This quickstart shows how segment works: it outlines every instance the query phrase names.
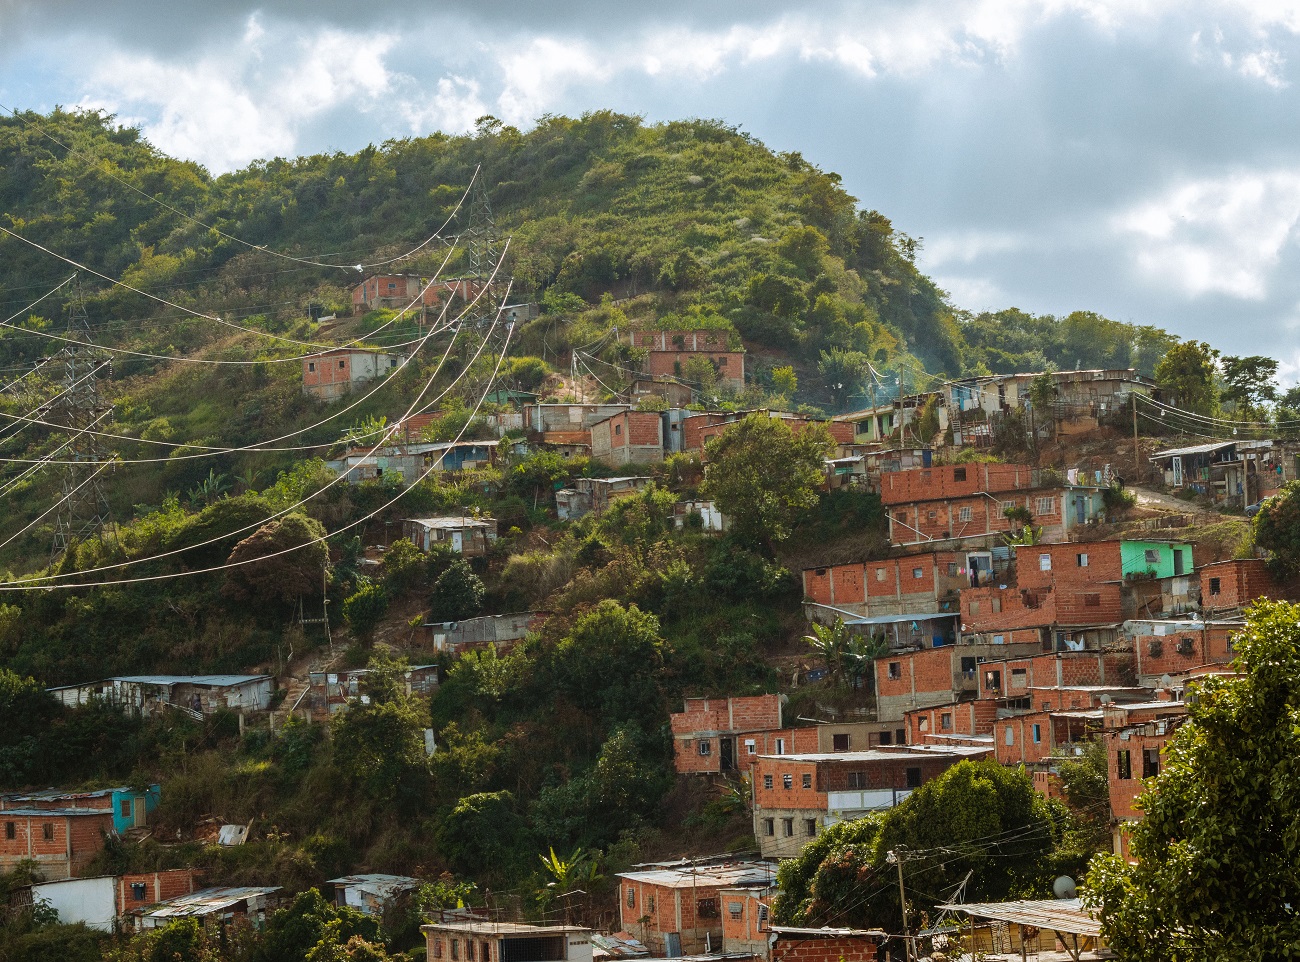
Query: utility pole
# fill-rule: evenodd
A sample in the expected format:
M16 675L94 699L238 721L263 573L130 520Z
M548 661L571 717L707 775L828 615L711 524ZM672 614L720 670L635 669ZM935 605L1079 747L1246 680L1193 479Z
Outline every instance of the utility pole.
M1137 392L1131 389L1130 394L1132 409L1134 446L1134 457L1135 469L1134 482L1137 483L1141 474L1141 467L1138 428L1137 401Z
M51 559L63 553L71 543L101 534L110 517L108 505L98 478L106 455L93 428L111 412L112 406L103 402L99 390L99 379L110 367L109 356L91 342L89 323L79 285L74 301L69 307L66 337L72 342L57 354L63 365L63 391L52 407L53 418L65 427L69 435L62 480L62 504L56 517Z
M911 962L913 954L908 920L903 871L903 854L906 850L902 845L895 850L890 850L887 854L887 861L897 866L905 953L906 962Z

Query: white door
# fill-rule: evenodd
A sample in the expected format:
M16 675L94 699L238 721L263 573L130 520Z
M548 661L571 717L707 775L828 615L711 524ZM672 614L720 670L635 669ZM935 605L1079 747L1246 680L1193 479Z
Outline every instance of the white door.
M463 548L463 536L462 532L452 532L452 544L453 550L457 553L461 553Z

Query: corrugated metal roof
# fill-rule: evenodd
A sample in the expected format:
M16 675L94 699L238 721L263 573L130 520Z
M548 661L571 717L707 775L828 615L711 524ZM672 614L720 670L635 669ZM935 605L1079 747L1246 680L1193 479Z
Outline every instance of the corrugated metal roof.
M867 617L844 619L844 625L866 625L902 623L912 621L926 621L947 618L955 618L960 616L960 612L937 612L931 613L888 615L880 615Z
M731 865L702 865L697 867L667 868L636 872L621 873L617 877L667 888L685 888L695 886L744 886L769 884L775 879L776 865L764 862L745 862Z
M888 934L880 929L864 929L823 927L819 928L799 927L772 925L769 930L780 935L790 935L802 937L862 937L866 936L877 937L884 937Z
M835 761L854 762L877 762L904 759L918 759L927 755L942 754L960 754L958 747L930 747L917 745L908 747L906 751L865 750L822 753L806 753L773 755L769 754L756 756L760 758L769 758L805 762Z
M489 527L496 525L496 520L491 518L477 518L470 516L453 516L451 517L414 518L404 519L410 523L417 524L423 527L431 529L439 529Z
M965 913L973 917L1033 926L1055 932L1095 937L1101 934L1100 922L1084 909L1079 898L1069 899L1027 900L996 903L985 903L947 904L939 907L946 910Z
M1237 442L1233 441L1218 441L1204 444L1166 450L1154 453L1150 458L1152 461L1168 457L1204 453L1208 453L1232 446Z
M251 898L270 895L281 890L277 887L225 887L209 888L160 903L145 914L152 918L178 918L204 915L223 910Z
M173 675L143 675L141 676L117 676L107 679L107 681L140 684L150 684L162 686L171 686L179 684L187 684L212 687L231 687L269 679L270 675L195 675L191 676Z
M42 816L46 817L57 816L113 816L113 810L106 808L82 808L68 807L66 808L45 809L35 808L5 808L1 814L5 816Z
M480 921L482 922L452 922L421 925L421 931L439 931L464 933L476 935L499 935L503 936L518 935L528 936L535 935L590 932L589 928L578 926L555 925L551 926L541 926L522 923Z

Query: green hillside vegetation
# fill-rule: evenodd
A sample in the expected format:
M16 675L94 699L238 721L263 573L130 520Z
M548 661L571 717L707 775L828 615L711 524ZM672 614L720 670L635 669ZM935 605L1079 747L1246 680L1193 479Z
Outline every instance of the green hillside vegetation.
M336 154L257 163L221 178L163 155L101 114L54 113L0 118L0 225L93 269L225 324L83 277L84 308L97 343L157 357L114 355L110 430L135 440L105 441L126 460L103 476L116 524L51 559L50 520L39 518L62 492L52 466L18 479L33 460L56 450L67 435L55 428L16 422L62 389L54 368L23 376L60 345L39 333L60 333L74 301L73 286L22 310L64 279L71 266L8 236L0 236L0 306L20 329L0 328L0 587L23 578L58 578L59 589L0 592L0 718L18 712L33 724L0 726L0 787L163 780L155 841L111 845L96 867L102 871L197 863L212 883L283 885L296 892L353 869L409 873L475 886L534 919L557 913L539 855L584 852L603 878L589 880L587 912L609 904L612 872L638 859L753 846L742 784L714 793L674 784L667 716L685 696L790 690L793 672L809 657L796 570L831 549L865 559L883 550L879 499L852 491L818 493L816 431L795 438L781 421L741 423L709 452L716 457L707 481L697 457L675 456L644 471L656 484L601 516L563 525L554 519L553 491L578 476L607 476L614 470L552 453L513 454L491 468L403 487L393 476L338 484L319 458L373 438L409 408L442 413L425 437L479 436L483 425L472 416L500 364L499 385L564 392L555 386L573 347L613 386L639 356L613 334L633 326L730 331L749 350L752 377L743 392L707 386L716 404L818 409L858 404L872 368L911 391L937 378L1024 367L1134 365L1151 371L1168 336L1086 314L966 316L915 266L916 243L796 154L775 154L742 132L708 120L650 125L605 111L579 119L545 118L526 134L485 117L472 137L439 134ZM357 272L279 259L258 246L308 260L378 262L414 249L451 215L480 164L504 238L518 298L537 299L543 314L475 358L484 328L470 322L414 351L411 362L372 389L331 405L303 396L299 356L305 341L403 346L424 333L385 310L323 330L308 309L346 314ZM43 687L127 672L274 671L330 651L318 618L328 611L341 665L370 665L369 698L325 727L296 723L241 732L234 716L127 718L102 705L64 710ZM513 652L444 659L445 680L430 702L401 689L391 644L414 664L435 659L413 627L426 617L546 611L545 625ZM397 541L378 567L362 562L404 516L477 511L499 519L502 537L485 558L469 562ZM672 503L684 497L715 496L725 511L765 519L720 538L673 524ZM799 687L787 708L862 707L871 696L836 674ZM254 840L222 850L186 840L201 817L258 823ZM744 443L794 460L778 491L747 474ZM247 958L300 958L323 937L324 914L304 902L315 942L278 954L250 949ZM396 265L430 275L446 255L439 244ZM198 953L160 938L127 959ZM1033 812L1053 841L1068 834L1064 811ZM414 945L413 919L385 932L390 949ZM1045 840L1028 891L1061 859Z

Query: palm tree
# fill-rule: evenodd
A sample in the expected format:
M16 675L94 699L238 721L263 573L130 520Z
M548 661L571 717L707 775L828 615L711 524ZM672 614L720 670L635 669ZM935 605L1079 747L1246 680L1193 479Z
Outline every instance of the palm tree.
M821 656L829 675L833 681L838 680L844 666L844 657L845 647L848 641L849 633L841 618L837 617L831 625L825 625L815 622L810 625L812 634L804 636L804 640Z

